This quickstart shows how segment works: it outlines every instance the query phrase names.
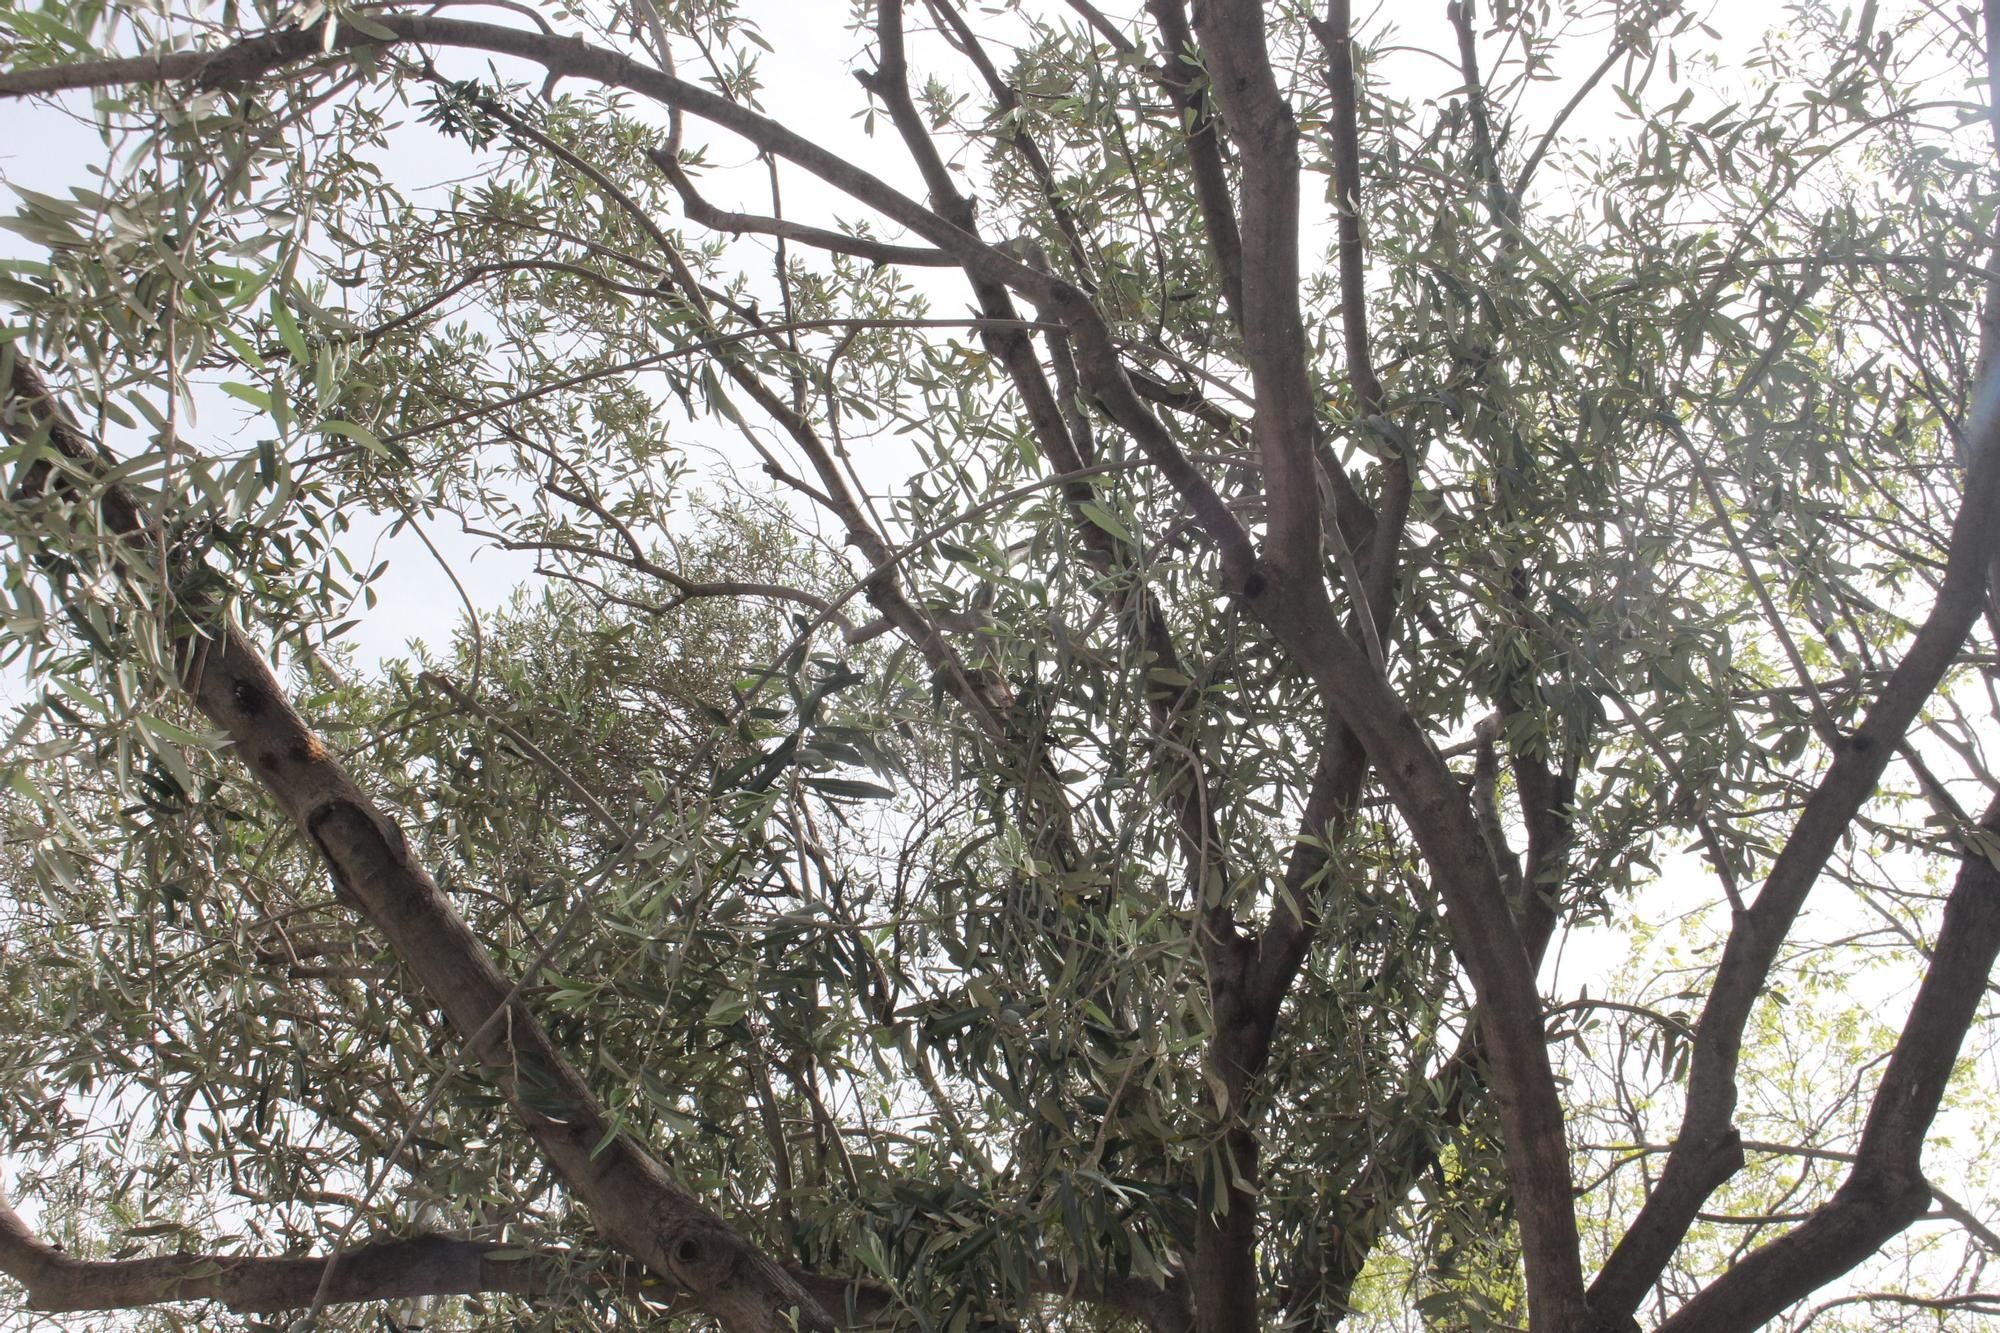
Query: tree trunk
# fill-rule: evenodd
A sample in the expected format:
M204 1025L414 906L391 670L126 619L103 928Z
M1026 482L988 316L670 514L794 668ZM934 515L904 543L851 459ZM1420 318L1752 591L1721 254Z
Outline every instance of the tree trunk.
M1191 1273L1196 1333L1245 1333L1258 1327L1259 1286L1256 1260L1258 1149L1251 1131L1237 1124L1227 1131L1223 1145L1229 1161L1229 1179L1221 1183L1216 1212L1203 1207L1197 1221Z

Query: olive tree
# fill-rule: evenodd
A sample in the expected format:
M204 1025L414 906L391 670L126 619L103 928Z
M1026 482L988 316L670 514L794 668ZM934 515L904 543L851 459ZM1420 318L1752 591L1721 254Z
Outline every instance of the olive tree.
M7 644L25 695L9 758L5 1005L26 1041L0 1077L0 1129L39 1221L0 1211L0 1263L36 1310L428 1319L435 1326L1237 1330L1342 1326L1712 1330L1992 1314L1984 1197L1925 1168L1927 1140L1983 1143L1990 973L2000 944L2000 777L1993 766L2000 492L1993 13L1796 7L1763 45L1715 32L1674 0L1352 15L1348 3L869 0L848 14L717 0L140 6L54 1L0 8L0 98L94 123L104 156L67 197L18 189L23 258L4 270ZM398 578L370 541L438 532L513 557L533 584L503 608L463 586L434 646L377 670L343 643ZM1556 959L1561 940L1633 941L1635 971ZM798 111L803 62L852 56Z

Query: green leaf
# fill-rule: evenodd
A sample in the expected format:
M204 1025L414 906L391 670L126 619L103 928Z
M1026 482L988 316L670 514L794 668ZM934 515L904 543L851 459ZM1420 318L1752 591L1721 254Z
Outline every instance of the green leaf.
M1092 501L1082 501L1077 504L1078 510L1095 525L1127 544L1132 544L1134 540L1131 532L1124 522L1102 506Z
M296 365L305 366L310 358L308 346L301 330L280 292L274 288L270 296L269 305L273 320L281 341Z
M220 386L224 392L267 413L273 410L273 402L271 394L267 391L248 384L233 381L224 383Z
M348 439L360 444L363 448L379 457L388 458L392 456L387 446L367 427L359 423L338 419L325 419L320 424L320 428L328 434Z
M895 793L893 789L879 784L865 781L830 777L812 777L804 779L802 784L827 796L861 799L885 799L893 797Z

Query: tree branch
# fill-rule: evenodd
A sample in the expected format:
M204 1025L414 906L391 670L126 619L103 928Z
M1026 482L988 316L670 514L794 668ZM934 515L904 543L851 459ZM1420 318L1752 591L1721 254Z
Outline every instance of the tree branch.
M969 273L1047 303L1078 340L1078 369L1084 384L1112 417L1127 429L1186 502L1222 555L1227 578L1234 589L1261 585L1249 539L1211 483L1197 471L1132 390L1103 319L1080 290L1011 257L867 172L762 115L706 89L582 40L430 15L376 13L368 21L379 37L344 24L328 44L322 28L275 30L215 51L174 53L0 73L0 99L73 89L193 79L208 87L252 81L280 69L353 54L398 41L485 51L539 63L552 78L577 77L636 92L740 135L764 151L787 159L947 251Z
M1463 792L1408 707L1359 647L1332 622L1321 586L1278 585L1253 604L1280 640L1310 672L1357 737L1410 828L1446 903L1454 948L1469 975L1479 1004L1479 1027L1505 1132L1508 1173L1520 1219L1531 1302L1549 1328L1587 1327L1562 1107L1551 1070L1534 967L1481 830Z
M1212 91L1241 164L1242 304L1238 312L1258 410L1253 431L1264 466L1268 522L1263 558L1290 581L1319 580L1322 567L1319 491L1312 448L1317 423L1300 298L1299 239L1299 160L1296 122L1276 83L1266 44L1262 6L1246 0L1204 0L1195 7L1195 20L1209 64Z
M1794 1229L1749 1254L1695 1296L1660 1327L1662 1333L1732 1333L1759 1328L1790 1305L1851 1269L1923 1214L1933 1195L1920 1164L1924 1142L2000 951L2000 868L1980 846L1969 848L1945 910L1931 962L1874 1096L1849 1175L1834 1196ZM1989 807L1979 826L1987 835L2000 835L2000 799Z
M886 107L929 189L933 205L955 224L971 232L976 225L971 201L960 193L909 92L900 0L878 0L876 23L879 65L863 83ZM1184 845L1194 872L1198 901L1210 877L1227 883L1224 853L1198 742L1178 724L1176 710L1180 689L1161 689L1148 678L1143 687L1153 724L1163 741L1186 759L1168 761L1178 777L1171 792ZM1081 473L1091 462L1081 413L1069 418L1057 401L1028 338L996 329L982 339L1003 365L1022 400L1039 445L1060 473ZM1135 576L1105 591L1114 610L1137 628L1138 648L1151 659L1146 668L1189 677L1160 609ZM1110 569L1137 569L1138 553L1088 516L1087 508L1098 500L1095 479L1079 479L1063 488L1080 542ZM967 269L980 309L994 319L1019 316L1005 285ZM1235 929L1224 901L1206 903L1208 934L1220 940L1234 939ZM1076 394L1076 367L1068 348L1051 348L1059 385L1072 399ZM1050 273L1048 258L1039 245L1023 237L1007 248L1037 272ZM1056 313L1030 293L1043 323ZM986 65L988 79L997 80L997 72ZM973 42L969 30L962 30L963 41Z
M1591 1287L1593 1307L1628 1316L1643 1300L1709 1194L1741 1165L1741 1151L1731 1122L1737 1096L1736 1073L1745 1024L1787 934L1834 849L1870 796L1913 721L1955 661L1986 601L1990 565L2000 552L2000 412L1991 382L1983 386L1964 501L1953 527L1945 576L1931 611L1858 730L1845 738L1769 871L1763 889L1733 925L1697 1029L1682 1127L1658 1183Z
M1370 345L1366 283L1366 252L1361 210L1363 197L1358 138L1359 86L1353 62L1350 0L1330 0L1326 19L1310 23L1327 57L1327 82L1330 94L1329 139L1338 217L1337 261L1343 345L1350 384L1355 395L1356 417L1363 422L1385 416L1386 404ZM1374 530L1365 565L1365 599L1384 628L1414 482L1414 463L1404 442L1392 441L1397 449L1384 468L1383 493L1377 505ZM1328 450L1322 456L1322 466L1338 471Z
M1001 75L974 31L951 1L926 0L927 6L942 25L950 31L952 43L975 67L1011 128L1006 137L1029 170L1070 253L1073 270L1078 279L1089 286L1090 260L1073 210L1061 196L1053 168L1040 147L1027 132L1020 117L1022 103L1019 94Z
M941 250L931 247L898 245L850 235L774 217L724 210L706 201L678 161L663 149L647 149L647 158L662 172L681 200L684 213L691 220L710 229L737 234L764 234L834 253L846 254L882 264L934 267L957 267L958 261Z
M1161 49L1167 63L1157 76L1173 98L1181 118L1196 201L1228 309L1240 328L1243 317L1243 242L1239 232L1219 136L1203 70L1194 60L1194 44L1181 0L1148 0L1147 8L1159 30Z
M269 1313L312 1306L329 1261L325 1256L273 1257L188 1253L99 1262L74 1257L35 1236L5 1202L0 1199L0 1270L27 1287L27 1308L43 1313L124 1310L171 1302L215 1301L238 1313ZM525 1297L543 1297L577 1280L568 1275L574 1256L556 1250L520 1256L520 1248L439 1235L423 1235L380 1242L340 1253L327 1286L327 1303L360 1303L436 1296L499 1293Z
M794 1326L831 1331L833 1323L794 1279L676 1182L648 1152L615 1125L427 872L415 860L402 829L367 796L297 713L267 663L241 633L200 604L182 608L210 623L184 633L174 647L190 702L229 736L237 754L285 814L321 853L343 901L358 907L380 930L432 1003L445 1013L483 1067L506 1091L519 1117L560 1179L594 1212L608 1239L687 1292L693 1303L734 1333L779 1333ZM17 443L41 442L93 482L104 472L105 456L58 407L34 366L17 349L5 399L4 430ZM116 534L142 540L147 530L138 509L117 485L101 494L105 525ZM45 453L23 491L29 499L61 491L52 460Z

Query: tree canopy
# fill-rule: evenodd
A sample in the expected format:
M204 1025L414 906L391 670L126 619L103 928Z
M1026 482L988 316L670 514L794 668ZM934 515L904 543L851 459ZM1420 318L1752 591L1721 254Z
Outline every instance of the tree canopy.
M23 1321L116 1318L136 1327L1117 1330L1965 1328L1999 1313L2000 1202L1986 1182L2000 914L2000 270L2000 13L1922 3L1713 15L1671 0L1314 7L1285 0L407 2L0 0L0 114L22 127L90 131L59 192L18 181L0 277L5 650L12 699L0 879L1 1267ZM433 587L407 652L362 647L378 617Z

